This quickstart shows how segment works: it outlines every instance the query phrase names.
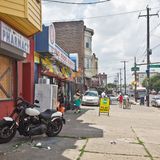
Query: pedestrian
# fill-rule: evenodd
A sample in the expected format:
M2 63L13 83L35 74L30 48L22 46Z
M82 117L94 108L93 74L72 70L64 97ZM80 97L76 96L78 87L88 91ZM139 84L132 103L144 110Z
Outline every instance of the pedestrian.
M106 94L104 90L101 94L101 98L105 98L106 96Z
M81 99L81 95L79 89L78 89L75 94L74 97L74 103L75 109L75 113L79 113L80 111Z
M118 98L119 103L119 107L123 108L122 107L123 101L123 97L121 93L120 94Z

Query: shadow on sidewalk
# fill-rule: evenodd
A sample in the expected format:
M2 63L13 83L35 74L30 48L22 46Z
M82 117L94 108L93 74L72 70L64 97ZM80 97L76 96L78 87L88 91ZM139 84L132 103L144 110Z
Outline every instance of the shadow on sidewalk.
M64 151L68 149L76 149L77 147L75 144L78 140L95 137L102 137L103 135L103 130L89 126L93 124L91 124L82 122L81 120L78 120L78 116L79 117L84 114L89 110L93 110L87 108L82 110L80 113L76 114L72 113L75 111L71 110L68 110L65 114L66 123L58 137L48 137L44 135L38 136L33 137L34 141L31 143L29 139L29 138L17 135L12 141L6 144L1 144L0 147L0 160L33 160L31 159L38 160L52 160L56 159L61 160L69 160L69 159L63 156ZM35 147L35 145L40 142L43 145L40 147Z

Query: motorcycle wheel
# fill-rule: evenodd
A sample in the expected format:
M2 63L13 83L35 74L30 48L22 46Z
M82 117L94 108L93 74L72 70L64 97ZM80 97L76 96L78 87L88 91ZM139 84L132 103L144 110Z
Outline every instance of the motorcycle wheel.
M5 121L1 121L0 124L0 144L9 142L15 135L16 133L16 129L14 126L11 130L10 127L11 127L13 123Z
M56 119L48 125L46 135L49 137L53 137L59 134L62 129L63 125L63 123L61 119Z

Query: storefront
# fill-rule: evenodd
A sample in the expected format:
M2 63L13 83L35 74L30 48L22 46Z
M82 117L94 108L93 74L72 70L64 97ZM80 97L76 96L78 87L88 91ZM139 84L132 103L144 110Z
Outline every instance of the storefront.
M36 52L39 53L40 57L38 68L37 70L40 70L40 73L39 78L43 78L44 77L50 80L50 84L56 84L58 85L58 89L61 89L61 92L63 92L64 104L66 108L68 108L71 95L71 90L69 89L69 85L71 81L73 81L72 75L72 71L73 71L75 67L75 63L69 58L69 54L67 53L55 43L55 33L54 26L53 24L49 26L43 26L43 31L42 33L38 33L35 38L36 39L35 44L36 42Z
M29 71L28 67L30 64L30 59L29 61L27 60L30 55L30 40L25 37L16 31L8 25L1 21L0 22L0 118L4 117L2 116L7 116L12 110L14 106L14 99L19 95L31 97L25 92L23 92L23 83L26 83L23 79L28 76L29 78L31 75L27 73L31 72L31 67ZM25 63L24 65L22 62L19 61L24 61ZM27 83L28 86L31 83Z
M7 116L13 108L14 104L14 100L17 96L21 96L27 100L33 103L34 71L34 39L31 37L36 33L42 31L42 20L41 1L20 0L18 1L9 1L0 3L0 120L3 116Z

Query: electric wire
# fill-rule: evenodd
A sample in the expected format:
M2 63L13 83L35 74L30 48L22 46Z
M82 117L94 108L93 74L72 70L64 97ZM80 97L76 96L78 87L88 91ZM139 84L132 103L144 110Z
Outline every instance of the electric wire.
M110 1L110 0L97 1L93 2L87 2L85 3L81 2L83 3L79 2L80 3L76 2L70 2L66 1L65 3L65 1L61 1L49 0L41 0L44 2L57 3L67 4L78 5L88 5L97 4L104 3Z
M65 19L65 21L73 21L82 20L93 19L104 18L108 17L119 16L131 14L137 13L143 11L147 10L145 9L138 9L140 10L135 10L126 12L122 12L116 13L105 15L97 16L89 17L85 17L70 19ZM55 20L47 20L46 23L52 22L55 21L53 22L63 21L61 20L57 20L53 19ZM155 9L160 8L160 7L156 7L154 8L151 9Z

